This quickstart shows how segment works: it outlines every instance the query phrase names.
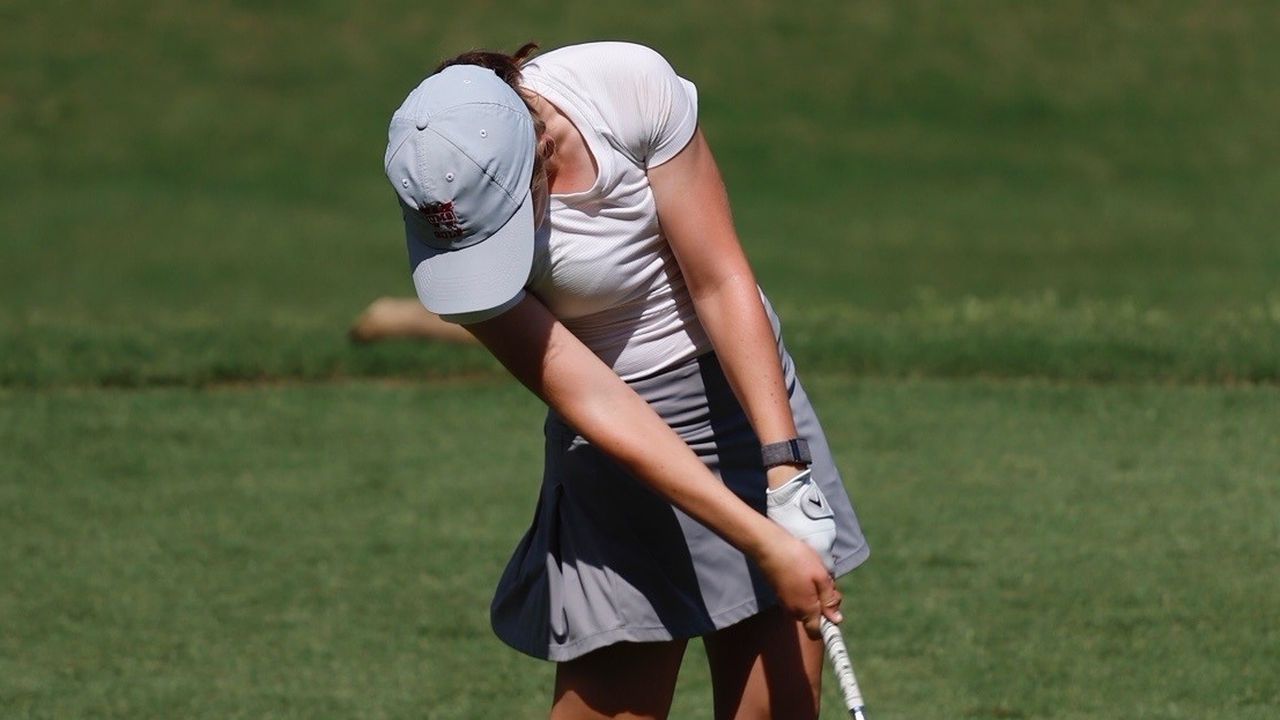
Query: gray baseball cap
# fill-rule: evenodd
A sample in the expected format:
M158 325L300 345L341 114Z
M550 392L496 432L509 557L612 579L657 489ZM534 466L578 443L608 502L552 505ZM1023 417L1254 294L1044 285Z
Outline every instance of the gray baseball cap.
M411 270L419 299L432 313L460 314L492 309L513 298L527 281L533 259L534 237L533 201L530 186L536 140L530 111L516 92L489 69L471 65L453 65L429 77L413 90L392 116L384 165L387 176L398 194L403 216Z

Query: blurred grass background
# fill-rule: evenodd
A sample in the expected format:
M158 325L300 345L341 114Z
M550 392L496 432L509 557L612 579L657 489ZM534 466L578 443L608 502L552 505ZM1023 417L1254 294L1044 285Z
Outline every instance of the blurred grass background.
M1276 235L1280 174L1280 9L1271 2L821 2L817 3L701 2L626 8L586 2L443 5L394 3L153 3L151 2L6 4L0 83L0 344L0 383L10 385L202 383L221 380L495 370L479 353L396 347L352 350L338 331L376 295L410 293L397 218L380 166L388 113L437 60L472 46L513 47L532 37L551 47L590 38L627 38L659 47L701 90L701 120L725 168L743 238L804 359L824 370L882 374L1047 376L1059 378L1275 381L1280 375L1280 244Z
M0 4L0 718L537 717L546 708L551 668L508 652L487 631L488 592L531 510L537 477L538 406L477 349L402 343L353 348L343 331L370 299L411 293L397 213L380 166L389 112L439 59L468 48L626 38L658 48L700 88L701 120L726 174L742 236L822 413L876 552L847 582L854 656L877 718L1273 718L1280 710L1280 482L1280 92L1280 5L1262 1L1013 2L1009 1L564 3L29 2ZM693 646L673 717L708 717L707 677ZM460 483L486 503L461 515L446 499ZM477 447L474 428L496 433L504 442Z

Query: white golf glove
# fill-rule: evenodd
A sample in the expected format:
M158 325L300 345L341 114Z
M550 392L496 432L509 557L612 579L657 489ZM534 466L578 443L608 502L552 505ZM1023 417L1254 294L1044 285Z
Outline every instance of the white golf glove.
M775 489L767 490L766 497L767 517L810 546L817 552L830 572L834 569L833 548L836 536L836 525L831 507L817 484L811 477L811 470L805 469L785 484Z

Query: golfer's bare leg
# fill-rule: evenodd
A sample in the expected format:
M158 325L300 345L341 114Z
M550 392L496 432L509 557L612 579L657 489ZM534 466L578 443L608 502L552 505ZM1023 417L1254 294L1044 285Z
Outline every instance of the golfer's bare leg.
M816 720L819 711L823 655L823 643L808 638L801 625L779 608L775 608L704 638L712 678L716 720Z
M684 640L652 643L621 643L603 648L577 659L557 664L554 700L550 715L551 720L596 720L604 718L623 718L639 720L664 720L669 712L680 665L687 644Z

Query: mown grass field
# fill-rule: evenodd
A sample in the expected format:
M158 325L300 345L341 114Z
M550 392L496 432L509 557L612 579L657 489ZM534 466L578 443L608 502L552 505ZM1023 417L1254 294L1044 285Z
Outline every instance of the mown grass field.
M588 3L202 3L16 3L0 6L0 718L523 718L545 711L552 668L509 652L487 630L488 593L533 508L539 443L539 407L477 349L412 344L351 347L343 330L370 299L410 292L396 210L380 170L387 116L437 60L467 47L629 38L660 48L700 88L700 118L727 176L741 233L838 450L875 553L848 581L850 640L876 718L1273 718L1280 708L1280 133L1280 8L1263 0L1015 3L1003 1ZM710 718L706 672L692 647L673 718ZM840 716L830 687L825 717Z
M538 403L512 383L470 382L405 385L368 382L272 388L96 390L5 393L0 425L11 451L1 460L4 583L0 607L0 707L5 717L533 718L546 711L552 667L506 649L488 631L487 603L492 584L532 512L540 451ZM848 578L848 633L875 715L885 718L1271 718L1280 706L1280 632L1274 599L1280 592L1279 414L1280 392L1272 388L1062 386L1038 382L854 380L819 375L811 385L874 545L873 560ZM695 645L682 677L674 718L711 718L705 668ZM474 452L475 427L505 439ZM830 687L827 718L840 716Z

